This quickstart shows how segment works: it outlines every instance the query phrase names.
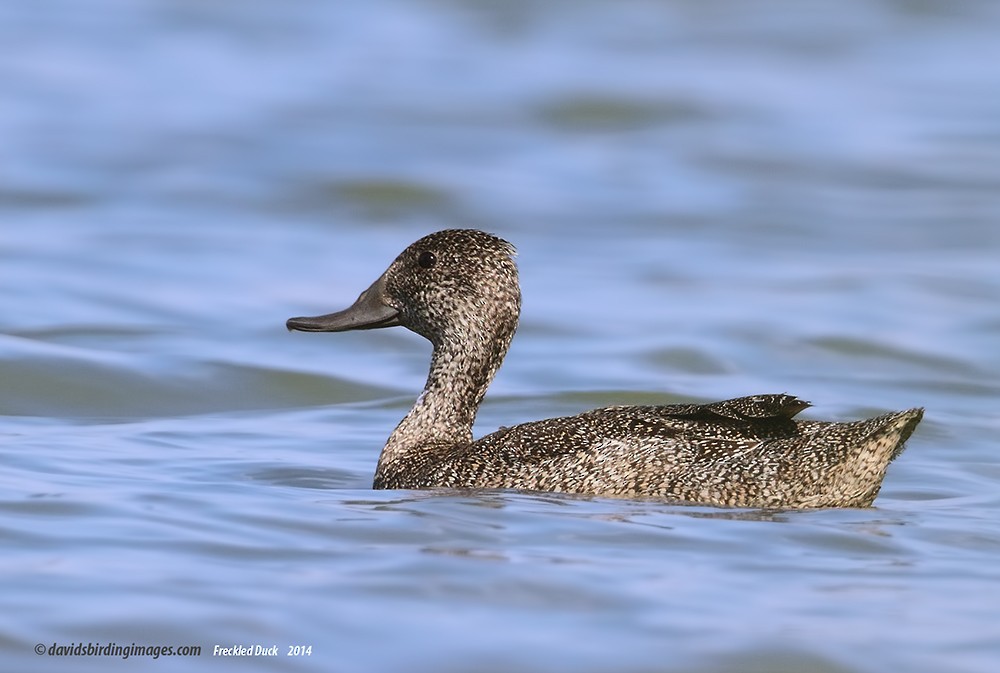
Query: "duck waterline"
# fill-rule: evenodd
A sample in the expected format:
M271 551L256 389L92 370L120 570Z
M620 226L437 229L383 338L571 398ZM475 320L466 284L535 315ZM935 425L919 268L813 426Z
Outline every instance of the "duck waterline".
M427 338L434 347L424 391L387 440L379 459L373 485L375 489L464 488L499 488L626 497L648 497L715 506L790 508L870 506L878 493L890 462L897 457L924 414L920 407L848 423L793 420L809 403L787 394L756 395L699 405L610 406L581 414L508 426L475 441L471 432L479 406L508 350L519 321L521 297L512 244L479 230L454 229L432 233L407 247L349 309L321 316L288 319L288 330L339 332L401 325Z

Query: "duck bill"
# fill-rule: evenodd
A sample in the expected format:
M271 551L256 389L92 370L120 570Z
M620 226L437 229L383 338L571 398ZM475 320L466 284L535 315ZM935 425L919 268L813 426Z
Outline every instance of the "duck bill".
M287 329L310 332L339 332L355 330L375 329L400 325L398 310L388 304L384 277L380 277L375 283L359 295L358 299L348 308L341 311L314 317L297 317L289 319L286 323Z

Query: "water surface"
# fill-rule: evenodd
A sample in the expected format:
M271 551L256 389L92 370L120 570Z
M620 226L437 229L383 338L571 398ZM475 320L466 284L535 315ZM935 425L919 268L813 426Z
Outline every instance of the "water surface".
M995 459L1000 371L1000 70L996 3L842 2L552 2L92 2L7 3L0 13L0 447L0 538L4 543L0 648L11 670L511 671L645 671L988 672L1000 665L997 555L1000 550L1000 470ZM670 503L493 492L373 492L369 487L379 449L424 382L429 346L401 329L338 335L287 334L285 318L344 308L410 241L451 225L485 228L517 244L524 296L522 328L477 420L477 431L609 404L689 401L786 390L815 403L803 416L843 420L920 405L928 414L870 510L767 512L678 506ZM202 647L196 657L51 657L33 648L90 642ZM278 658L213 658L214 646L279 645ZM285 656L294 645L312 646L309 656Z

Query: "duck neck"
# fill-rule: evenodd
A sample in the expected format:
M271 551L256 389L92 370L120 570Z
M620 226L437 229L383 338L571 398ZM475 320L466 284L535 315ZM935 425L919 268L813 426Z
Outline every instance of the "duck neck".
M494 324L495 329L479 334L457 334L435 341L430 369L424 389L412 408L389 437L379 461L379 470L404 457L408 452L434 445L462 445L472 442L472 428L480 405L510 346L516 324L507 327L500 321L501 325Z

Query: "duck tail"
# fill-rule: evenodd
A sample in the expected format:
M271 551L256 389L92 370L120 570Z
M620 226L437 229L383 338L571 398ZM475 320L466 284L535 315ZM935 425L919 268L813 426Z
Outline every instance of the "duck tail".
M842 451L843 468L830 475L834 482L825 485L823 489L838 493L835 506L870 507L881 487L888 465L903 452L906 440L910 437L921 420L924 412L921 407L887 414L846 424L832 424L836 431L832 438ZM827 497L812 502L810 506L830 506Z
M914 408L886 415L882 417L885 422L877 433L887 442L891 444L892 448L889 458L890 462L898 457L904 450L906 442L922 419L924 412L924 408Z

